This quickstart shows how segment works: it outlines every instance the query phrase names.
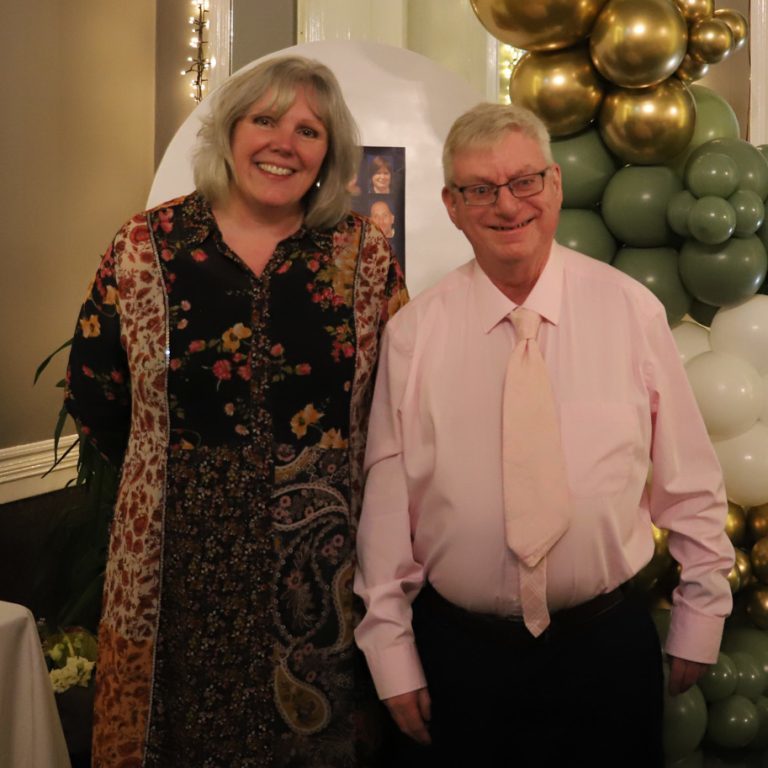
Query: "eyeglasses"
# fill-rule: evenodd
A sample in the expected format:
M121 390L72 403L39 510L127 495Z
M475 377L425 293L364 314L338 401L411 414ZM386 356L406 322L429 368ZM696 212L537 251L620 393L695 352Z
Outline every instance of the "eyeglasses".
M498 198L499 190L505 186L515 198L527 198L540 193L544 187L544 176L552 167L548 167L541 171L512 178L500 186L486 183L463 186L454 186L461 194L465 204L469 206L487 206L495 204Z

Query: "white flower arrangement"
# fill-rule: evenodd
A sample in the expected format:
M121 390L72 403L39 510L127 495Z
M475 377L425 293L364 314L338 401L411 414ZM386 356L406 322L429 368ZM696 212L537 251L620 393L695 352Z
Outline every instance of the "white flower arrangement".
M88 687L91 680L96 658L96 641L93 635L85 629L75 628L66 632L49 637L44 644L45 655L47 656L50 680L55 693L62 693L75 686Z

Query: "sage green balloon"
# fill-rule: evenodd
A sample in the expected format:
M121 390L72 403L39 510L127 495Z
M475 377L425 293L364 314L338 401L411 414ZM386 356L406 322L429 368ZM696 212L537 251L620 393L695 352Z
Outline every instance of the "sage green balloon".
M665 768L704 768L704 754L700 749L682 758L671 761L669 760L665 761Z
M679 178L683 177L686 163L691 153L702 144L717 138L739 138L740 132L738 120L732 107L723 97L701 84L696 83L688 86L696 106L696 117L693 135L687 147L676 157L666 164L678 174Z
M768 745L768 699L762 695L753 701L757 710L759 723L757 734L750 744L750 748L757 750L765 750Z
M591 128L566 138L556 139L550 143L555 162L560 165L562 173L563 207L568 208L590 208L600 202L606 186L617 169L617 163L604 144L597 130Z
M733 651L730 655L738 673L738 680L735 693L743 695L753 701L763 693L768 683L768 676L753 655L746 651Z
M720 307L711 305L700 301L694 297L691 303L688 314L697 322L704 326L710 327L713 319Z
M716 152L708 152L695 157L686 165L684 181L687 189L699 198L709 195L728 197L736 191L740 178L740 171L735 161L727 155Z
M738 189L745 189L755 191L763 201L768 197L768 161L758 148L746 141L738 138L718 138L701 145L692 152L686 164L686 175L689 167L702 155L714 152L727 155L736 163L740 174Z
M768 676L768 633L753 626L739 627L730 627L731 621L729 620L729 626L722 639L721 650L728 654L737 651L743 651L752 655Z
M727 698L736 692L738 681L738 671L736 665L729 655L721 652L715 664L711 665L697 683L708 703L715 702Z
M699 241L711 245L723 243L733 235L736 225L736 212L727 201L720 197L707 196L699 199L693 204L689 212L687 224L691 235Z
M706 732L708 738L713 744L730 749L735 749L746 747L757 736L759 728L759 720L756 707L749 699L739 694L735 694L729 698L713 703L709 708Z
M613 259L617 249L617 243L605 225L601 217L594 210L574 209L562 209L555 239L562 245L590 256L606 263L610 263Z
M665 755L668 760L680 759L694 752L705 734L707 722L707 707L705 699L698 686L694 685L685 692L675 696L671 696L665 691L663 730L663 747Z
M768 267L768 256L765 248L756 235L748 238L732 238L720 245L709 245L690 239L685 242L680 252L679 265L680 273L684 286L698 300L713 306L721 306L738 302L748 298L756 293L765 278Z
M615 173L608 183L602 198L601 214L608 228L620 243L636 247L656 247L674 244L677 238L667 222L667 207L673 195L683 189L682 181L666 166L626 166Z
M688 226L688 216L691 208L697 199L692 193L684 189L672 195L667 206L667 221L673 231L677 234L683 237L689 237L690 233Z
M756 233L765 220L765 205L756 192L749 190L737 190L728 199L736 214L736 225L734 233L736 237L746 237Z
M652 291L665 307L668 321L671 326L678 323L688 311L691 301L691 297L685 288L679 274L678 265L678 253L673 249L664 247L652 248L636 248L624 247L619 250L613 262L613 266L634 278Z

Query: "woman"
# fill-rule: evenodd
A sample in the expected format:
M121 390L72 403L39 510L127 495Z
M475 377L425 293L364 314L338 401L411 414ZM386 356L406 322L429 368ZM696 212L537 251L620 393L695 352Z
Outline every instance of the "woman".
M371 191L376 194L390 194L391 189L392 171L390 165L385 158L379 155L375 155L371 160Z
M210 116L204 119L194 160L195 192L132 218L120 231L104 257L79 318L68 370L67 406L81 429L122 472L111 537L100 635L93 759L95 766L339 766L367 764L371 745L366 729L366 688L359 678L351 630L357 618L351 587L366 422L380 330L406 297L401 275L382 234L365 219L347 212L347 183L355 176L359 139L334 75L320 63L294 56L267 61L227 81L214 96Z

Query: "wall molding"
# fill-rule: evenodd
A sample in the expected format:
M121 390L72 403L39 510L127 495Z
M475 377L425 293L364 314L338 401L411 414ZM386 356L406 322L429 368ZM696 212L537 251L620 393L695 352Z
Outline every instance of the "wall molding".
M753 0L750 4L750 55L751 65L749 142L755 145L761 145L768 142L768 64L768 5L767 0Z
M43 477L54 463L54 439L0 449L0 504L18 500L57 490L63 489L69 481L75 478L78 453L76 449L72 450L53 471ZM76 442L76 434L60 437L58 448L59 456Z

